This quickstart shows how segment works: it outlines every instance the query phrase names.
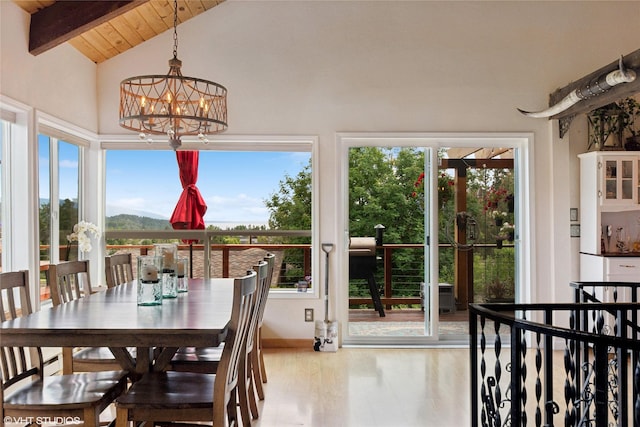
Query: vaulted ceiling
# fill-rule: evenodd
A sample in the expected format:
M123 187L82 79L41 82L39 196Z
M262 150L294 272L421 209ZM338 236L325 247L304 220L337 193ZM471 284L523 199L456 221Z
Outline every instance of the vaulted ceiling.
M100 63L121 53L173 27L174 2L167 0L122 0L100 1L12 0L31 15L31 21L29 39L29 51L35 56L63 43L68 42L95 63ZM225 0L178 0L178 23L181 23L222 3Z

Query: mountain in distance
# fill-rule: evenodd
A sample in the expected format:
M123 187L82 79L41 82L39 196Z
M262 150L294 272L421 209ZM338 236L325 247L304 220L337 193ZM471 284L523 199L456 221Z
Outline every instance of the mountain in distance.
M111 230L159 230L172 229L170 222L166 219L160 219L143 216L124 214L120 214L114 216L106 217L106 229Z
M168 220L169 218L156 213L141 210L133 209L128 209L120 207L115 207L107 205L106 210L106 217L112 217L117 216L121 214L151 218Z
M135 215L125 214L120 214L114 216L106 217L106 228L109 230L168 230L173 229L168 219L161 219ZM255 224L239 222L213 222L206 225L213 226L220 230L253 229L268 229L267 223L257 223Z

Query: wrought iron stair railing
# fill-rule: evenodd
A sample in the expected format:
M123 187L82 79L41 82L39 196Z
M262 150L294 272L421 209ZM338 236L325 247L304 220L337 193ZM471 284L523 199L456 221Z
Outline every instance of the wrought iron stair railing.
M592 427L629 426L640 427L640 329L638 323L639 303L610 303L590 302L559 304L471 304L469 321L470 333L472 426L494 427L511 426L579 426Z

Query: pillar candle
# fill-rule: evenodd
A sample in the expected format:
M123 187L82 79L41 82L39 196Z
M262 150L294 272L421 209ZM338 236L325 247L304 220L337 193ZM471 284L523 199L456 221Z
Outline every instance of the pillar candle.
M141 279L144 281L149 281L149 282L158 280L158 270L155 266L151 265L145 265L142 271L142 275Z

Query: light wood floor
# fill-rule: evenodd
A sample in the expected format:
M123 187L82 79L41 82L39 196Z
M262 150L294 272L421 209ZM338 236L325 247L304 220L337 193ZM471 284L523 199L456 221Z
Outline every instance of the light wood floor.
M260 417L254 424L258 427L308 426L319 427L408 427L413 426L430 427L458 427L470 425L469 349L400 349L360 348L341 348L336 353L316 352L310 350L294 349L265 349L265 362L267 367L268 381L265 388L266 400L261 402Z

